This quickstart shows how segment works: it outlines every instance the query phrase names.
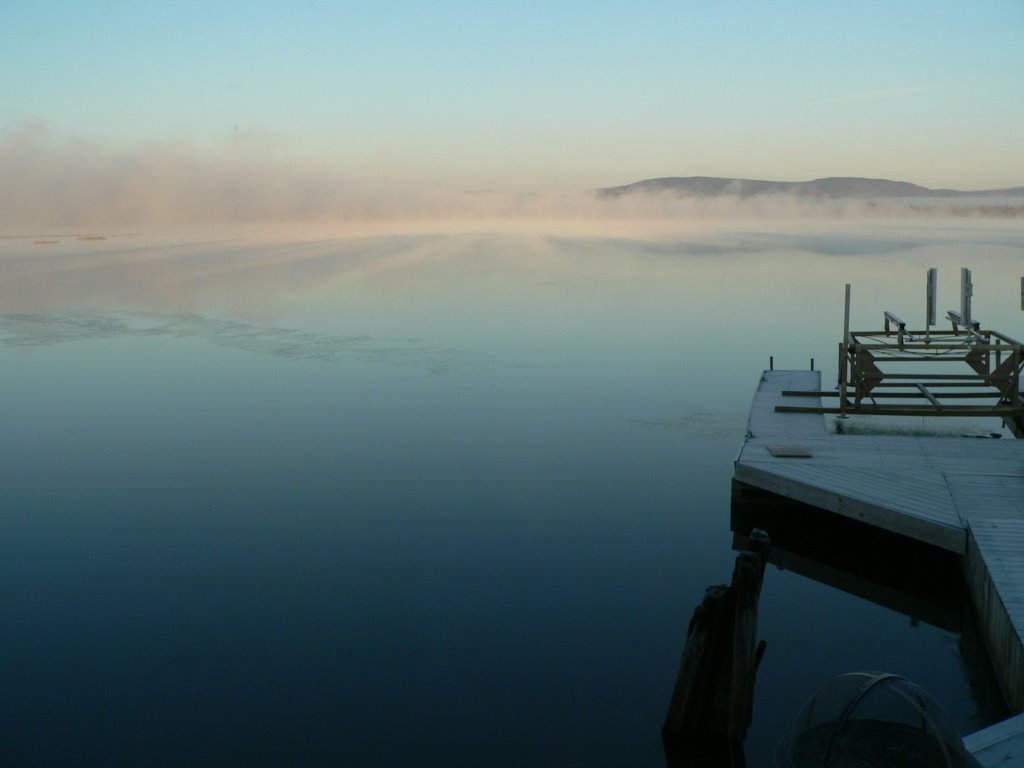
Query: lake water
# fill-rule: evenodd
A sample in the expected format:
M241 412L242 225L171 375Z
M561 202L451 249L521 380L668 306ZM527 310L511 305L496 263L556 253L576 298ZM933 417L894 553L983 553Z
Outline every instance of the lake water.
M1024 229L962 220L730 226L673 233L642 226L611 234L586 227L384 233L328 238L124 234L91 241L68 235L0 239L0 489L1 762L5 764L664 766L660 731L690 616L706 588L731 574L730 481L753 391L772 354L777 368L818 366L831 386L842 323L843 283L852 282L854 328L879 329L886 308L919 325L927 267L940 267L940 307L956 308L960 265L974 268L974 314L986 325L1022 337L1019 278L1024 269ZM789 570L767 570L758 632L769 644L759 675L747 764L766 767L805 699L836 673L868 669L901 673L929 688L966 733L1000 715L981 693L959 631L937 627Z

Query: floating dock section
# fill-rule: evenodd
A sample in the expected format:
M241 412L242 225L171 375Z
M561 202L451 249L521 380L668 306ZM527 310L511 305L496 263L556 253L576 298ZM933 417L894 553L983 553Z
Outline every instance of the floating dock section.
M776 411L776 406L792 401L783 391L821 392L819 371L764 371L751 410L746 439L734 466L737 481L960 554L964 573L992 663L1009 706L1015 712L1024 712L1024 439L993 439L937 436L836 434L828 430L823 413ZM806 405L822 404L819 395L800 399Z
M1024 715L1017 716L964 737L963 742L965 749L985 768L1011 768L1024 764Z

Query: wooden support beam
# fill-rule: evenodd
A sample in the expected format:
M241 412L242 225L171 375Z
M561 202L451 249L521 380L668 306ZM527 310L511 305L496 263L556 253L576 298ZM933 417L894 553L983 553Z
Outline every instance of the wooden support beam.
M980 374L935 374L927 375L919 373L907 373L903 374L893 373L884 373L883 378L887 380L889 379L919 381L924 379L948 381L982 381L988 377Z
M918 382L917 387L921 394L931 402L935 406L938 408L942 408L942 404L938 400L923 384L919 383ZM951 393L945 396L950 396L953 394Z
M954 310L949 310L947 313L947 318L952 322L954 331L957 332L957 327L966 327L966 325L961 313ZM969 317L966 322L969 323L971 329L976 332L980 332L980 321Z
M906 416L980 417L1011 418L1024 418L1024 407L998 406L946 406L938 409L931 405L918 405L908 404L888 406L884 405L861 405L844 408L846 413L860 415ZM836 407L821 407L776 405L774 411L782 413L840 414L842 409Z
M1024 439L1024 417L1013 418L1013 417L1004 416L1003 419L1004 426L1011 432L1016 439Z
M881 353L876 355L876 360L883 363L903 362L924 363L944 363L949 364L961 362L969 365L973 362L986 359L993 352L983 349L972 348L968 350L961 350L957 356L943 356L923 357L919 355L908 355ZM880 348L875 345L863 345L865 349L878 353L878 349L893 349L893 347Z
M870 397L877 399L916 399L928 397L917 388L925 386L919 383L912 385L914 391L896 391L892 392L873 390ZM946 399L964 399L983 400L987 398L998 398L1000 394L996 389L988 392L943 392L942 397ZM834 391L782 391L782 397L818 397L833 398L838 397L838 393Z
M943 382L937 381L930 380L921 382L931 389L942 388L980 388L995 389L993 386L981 380L975 381L950 382L948 381ZM916 389L917 381L887 381L879 386L886 389L903 388ZM977 395L980 397L985 396L984 393Z
M895 324L897 328L897 344L902 347L904 343L906 323L890 311L884 311L884 331L886 336L890 335L890 323Z
M969 344L962 342L948 344L935 342L928 343L920 342L906 342L901 349L911 351L934 352L938 351L961 352L968 350L979 350L983 352L994 352L997 348L996 344L981 341ZM894 343L882 341L874 342L870 340L876 337L850 334L856 343L870 350L892 350L898 348ZM1004 349L1010 345L1004 344L1000 347Z

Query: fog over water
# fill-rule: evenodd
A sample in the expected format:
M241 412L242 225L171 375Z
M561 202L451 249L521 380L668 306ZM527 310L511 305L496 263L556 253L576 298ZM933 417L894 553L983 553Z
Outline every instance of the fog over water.
M853 326L878 329L887 308L916 325L923 321L925 270L939 266L940 310L956 307L960 266L973 268L975 314L986 326L1024 337L1020 297L1024 234L1018 220L925 216L752 216L600 216L581 207L561 219L484 214L456 224L423 218L273 225L93 227L86 218L13 228L0 241L0 421L9 447L0 470L5 499L0 524L0 608L7 645L0 671L7 702L0 723L0 763L211 764L664 765L659 734L691 613L708 585L727 581L731 572L730 481L753 392L771 354L778 368L806 368L813 357L827 387L834 381L844 282L853 285ZM767 570L758 631L770 643L758 679L747 763L764 767L805 699L834 674L868 668L905 674L934 693L964 734L1000 715L986 699L959 630L938 627L786 570Z
M624 220L668 221L675 228L681 220L703 230L709 221L766 220L833 220L844 217L892 219L958 217L1019 220L1024 217L1022 197L850 199L819 199L778 194L736 197L728 195L683 197L642 193L603 198L596 190L563 187L473 189L448 181L418 179L402 166L343 164L311 159L270 132L236 131L227 138L203 144L172 138L118 144L61 132L39 119L7 122L0 131L0 233L20 235L116 228L122 231L200 229L207 232L226 223L233 227L292 229L308 240L310 228L336 234L343 228L351 231L377 221L387 228L404 228L410 220L429 228L436 220L471 222L508 222L583 220L600 229Z

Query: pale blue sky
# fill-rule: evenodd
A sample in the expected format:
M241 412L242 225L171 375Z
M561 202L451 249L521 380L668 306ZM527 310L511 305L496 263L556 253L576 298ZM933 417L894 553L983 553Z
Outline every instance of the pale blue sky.
M209 152L229 151L234 137L246 137L263 150L386 182L457 188L567 189L616 184L662 175L713 175L784 179L850 174L905 179L930 186L991 187L1024 185L1024 4L1023 0L802 2L600 2L298 2L6 2L0 8L0 123L8 133L35 120L47 125L48 142L94 141L115 152L154 142L179 142Z

